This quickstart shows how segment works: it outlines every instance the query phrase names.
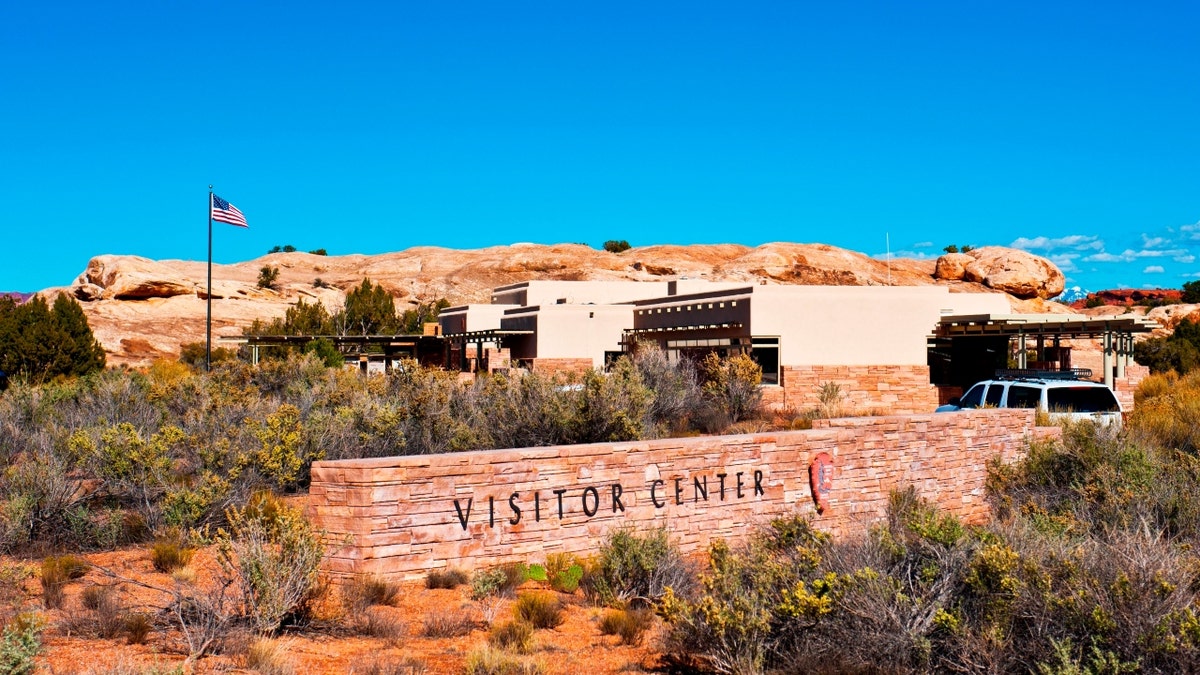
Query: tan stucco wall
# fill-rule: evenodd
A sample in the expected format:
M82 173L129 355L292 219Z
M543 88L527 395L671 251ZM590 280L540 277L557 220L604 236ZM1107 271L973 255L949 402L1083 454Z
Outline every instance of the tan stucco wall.
M780 361L787 365L927 365L926 336L931 335L942 314L967 314L1010 311L1005 295L991 293L953 294L943 287L903 287L754 286L751 299L751 328L755 336L782 335Z
M631 328L633 324L633 307L628 305L545 305L509 312L504 322L505 327L528 326L528 318L536 315L535 353L515 355L521 358L556 359L585 358L592 360L593 367L602 368L606 351L619 351L624 329Z

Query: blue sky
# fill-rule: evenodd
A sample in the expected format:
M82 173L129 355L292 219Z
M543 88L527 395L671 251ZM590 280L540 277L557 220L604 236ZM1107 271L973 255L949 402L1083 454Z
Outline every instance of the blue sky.
M7 207L0 217L8 252L0 269L0 290L26 291L70 283L93 255L108 253L204 260L208 184L247 214L249 231L215 224L215 261L247 261L283 244L335 254L388 252L423 244L467 248L518 242L744 243L821 242L876 254L936 256L946 244L1015 245L1052 258L1083 287L1177 287L1200 274L1200 47L1197 3L861 2L515 2L47 2L7 6L0 30L0 191Z

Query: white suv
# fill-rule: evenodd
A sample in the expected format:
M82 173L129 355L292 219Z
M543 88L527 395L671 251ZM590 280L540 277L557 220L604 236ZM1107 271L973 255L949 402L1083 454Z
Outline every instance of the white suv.
M1123 412L1120 404L1111 389L1103 384L1089 381L1034 378L1007 380L1003 379L987 380L975 384L955 402L937 408L937 412L944 412L985 407L1008 408L1037 408L1048 412L1051 420L1068 419L1072 420L1091 419L1103 425L1121 425Z

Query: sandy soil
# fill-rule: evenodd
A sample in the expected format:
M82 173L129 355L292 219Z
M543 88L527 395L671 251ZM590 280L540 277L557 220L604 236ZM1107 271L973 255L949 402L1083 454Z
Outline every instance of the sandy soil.
M67 584L62 609L45 609L38 573L40 560L2 558L0 564L10 580L4 589L5 617L10 617L18 610L37 612L48 624L43 636L44 652L37 658L41 673L140 673L152 668L166 673L183 664L186 672L289 672L302 673L462 673L469 652L487 643L488 633L479 604L471 600L468 587L449 590L428 590L421 584L405 584L395 605L369 610L399 621L404 628L398 637L386 639L363 636L341 607L336 590L331 590L312 626L286 629L277 641L283 670L254 669L247 666L247 649L253 637L233 634L225 651L187 664L187 644L170 614L160 609L168 604L169 594L148 587L170 590L181 582L153 569L148 546L83 556L94 566L83 577ZM567 603L566 620L559 628L536 631L534 652L526 658L541 662L547 674L654 672L661 661L653 649L655 627L639 647L621 646L617 637L602 635L597 624L604 610L588 605L581 595L559 595ZM123 606L129 611L151 614L154 625L144 644L129 645L124 635L106 640L96 637L92 612L84 607L84 590L95 585L113 585ZM467 618L473 627L466 636L441 638L423 637L425 619L440 612ZM217 566L211 551L200 551L183 574L190 584L206 584ZM497 624L511 618L513 600L501 600L495 615ZM12 570L23 568L27 577L17 584L11 581ZM389 670L376 670L371 666L392 664ZM529 582L522 590L537 588L540 584Z

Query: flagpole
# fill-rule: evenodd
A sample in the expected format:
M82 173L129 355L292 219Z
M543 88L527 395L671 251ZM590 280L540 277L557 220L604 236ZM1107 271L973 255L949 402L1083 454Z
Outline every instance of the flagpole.
M213 187L210 183L209 187L208 204L208 249L207 272L207 289L206 293L207 303L206 328L206 371L211 371L211 329L212 307L212 214Z

